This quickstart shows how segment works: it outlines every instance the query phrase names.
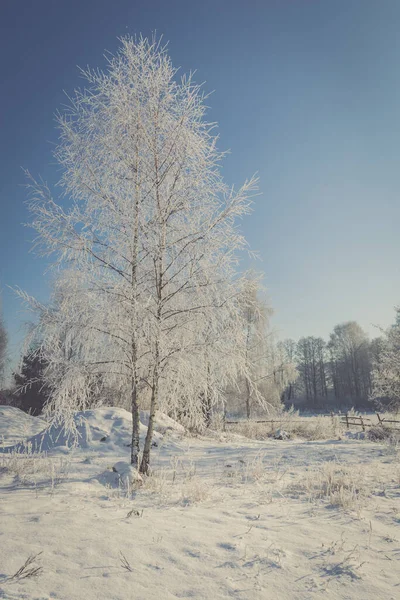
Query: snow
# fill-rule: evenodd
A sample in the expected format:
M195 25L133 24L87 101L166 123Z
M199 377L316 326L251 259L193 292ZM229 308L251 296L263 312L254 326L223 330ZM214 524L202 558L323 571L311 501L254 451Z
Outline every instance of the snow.
M28 415L17 408L10 406L0 406L0 443L7 440L7 444L12 444L17 443L25 439L29 436L40 432L46 427L46 423L42 419Z
M126 487L130 486L136 483L142 483L143 479L137 470L129 463L125 461L118 461L112 468L113 472L117 473L123 486Z
M46 479L44 471L33 483L15 473L6 461L23 462L25 456L0 455L0 598L40 600L141 600L191 598L198 600L224 599L259 600L276 597L283 600L334 599L390 600L398 597L400 546L400 464L397 449L365 440L350 439L307 442L288 440L257 442L234 435L189 438L170 430L153 450L154 475L132 490L120 485L119 476L129 466L129 413L115 408L84 411L90 434L84 445L65 451L60 459L59 447L49 448L47 456L56 470L56 477ZM343 488L357 497L343 508L314 491L325 471L330 476L335 469L354 478L355 489ZM28 438L34 436L43 424L7 409L1 416L3 434L7 432L7 420L12 441L24 426ZM9 580L30 555L40 553L36 563L44 569L36 578ZM68 468L61 471L60 465L67 461Z
M129 412L121 408L98 408L96 409L76 412L74 416L75 434L71 431L65 429L64 425L54 424L45 429L46 425L42 420L42 431L11 447L7 447L7 452L24 452L28 447L33 451L47 452L55 448L61 448L78 446L82 448L96 450L101 443L108 451L119 447L126 447L130 445L132 416ZM140 435L143 440L147 430L144 424L140 422ZM159 440L163 437L156 431L153 437L155 441Z
M279 440L286 440L290 438L290 435L284 430L278 429L275 434L274 437L274 439Z
M154 420L155 424L154 429L159 432L163 434L168 431L174 431L180 433L184 433L185 429L182 425L167 415L159 411L156 411L155 418ZM149 411L140 411L140 421L147 427L149 420Z
M353 431L346 431L345 433L345 437L349 439L361 439L359 440L365 439L365 432L361 431L351 432Z

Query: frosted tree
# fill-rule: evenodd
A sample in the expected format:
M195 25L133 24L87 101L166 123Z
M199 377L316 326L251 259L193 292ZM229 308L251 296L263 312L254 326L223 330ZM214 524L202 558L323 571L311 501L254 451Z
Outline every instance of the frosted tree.
M251 417L252 407L258 406L266 410L275 409L281 405L282 394L291 381L296 378L296 371L278 343L275 334L270 326L270 318L272 311L265 299L265 294L260 282L261 276L249 271L243 279L242 291L240 296L241 318L244 331L244 368L237 382L237 394L245 408L247 418ZM235 395L235 390L231 393Z
M155 411L166 399L173 406L207 386L207 369L196 370L196 359L208 347L210 356L218 351L217 337L228 321L237 321L237 252L247 245L237 226L237 219L249 212L256 179L250 179L237 193L222 181L219 164L223 155L217 151L211 124L205 121L204 95L190 75L179 80L165 49L155 40L123 38L120 52L108 59L108 71L82 71L88 87L75 93L66 112L59 116L60 142L55 155L63 173L60 183L65 197L56 201L47 187L32 181L30 207L40 252L55 255L55 265L61 272L56 309L39 306L42 348L49 365L46 376L51 389L49 410L63 418L84 405L100 373L103 381L114 382L128 395L133 420L131 462L139 467L139 411L145 397L150 405L150 418L140 466L143 473L148 472ZM240 369L241 352L231 358L228 373ZM226 348L229 357L232 337L225 336ZM233 338L241 335L242 328L235 326ZM65 355L69 344L72 356Z
M193 371L191 380L193 384L186 390L190 393L181 402L179 419L185 421L188 425L197 429L210 426L214 408L225 411L228 395L237 393L238 382L251 378L252 365L248 358L247 324L242 302L244 292L248 290L248 274L242 277L233 279L229 286L225 286L219 290L220 296L220 308L205 319L200 319L195 337L197 341L197 348L187 356L187 360L191 361Z
M298 366L296 358L297 346L296 342L292 339L288 338L278 343L278 348L283 358L283 364L287 366L288 373L286 386L282 391L281 398L284 405L291 405L295 399L299 387L298 383L299 377Z
M396 308L396 324L383 333L383 337L375 341L375 346L378 346L374 354L373 368L372 373L372 398L378 401L384 400L389 401L390 408L394 410L399 410L400 404L400 309Z
M334 330L330 337L328 347L330 354L330 367L335 396L338 399L352 402L357 406L361 406L367 402L371 391L371 361L368 336L356 322L352 321L335 326Z
M247 368L245 376L243 377L244 395L246 410L246 415L249 420L251 413L251 405L254 400L261 400L257 383L263 376L260 372L265 368L266 354L266 342L268 319L272 311L267 307L266 302L260 299L261 288L260 281L260 277L254 273L250 273L246 281L242 294L241 301L245 331L245 359Z
M265 373L259 382L260 389L262 396L268 400L267 407L277 408L281 409L285 400L285 391L289 388L296 382L298 375L295 363L290 355L288 355L287 349L282 342L277 341L275 333L271 332L268 338L268 342L265 365Z

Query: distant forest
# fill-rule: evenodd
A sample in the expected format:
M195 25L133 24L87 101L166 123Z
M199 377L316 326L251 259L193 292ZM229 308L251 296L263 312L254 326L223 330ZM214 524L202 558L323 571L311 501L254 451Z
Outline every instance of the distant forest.
M335 326L328 341L314 336L303 337L296 342L289 338L282 343L287 360L295 364L298 375L296 380L289 384L283 393L282 400L287 407L292 405L301 410L332 410L353 408L358 409L369 409L395 401L394 393L381 387L382 380L389 375L387 368L388 358L394 352L389 347L391 337L399 331L398 322L380 336L371 340L357 322L352 321Z

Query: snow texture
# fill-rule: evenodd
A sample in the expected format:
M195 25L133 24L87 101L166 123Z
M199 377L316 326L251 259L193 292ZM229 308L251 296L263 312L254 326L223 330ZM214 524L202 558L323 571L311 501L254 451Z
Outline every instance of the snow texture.
M85 412L91 436L86 447L73 448L60 457L56 448L50 449L46 459L53 463L57 476L54 485L38 478L30 482L15 474L15 463L26 461L23 455L0 455L0 598L7 600L160 600L190 599L197 600L261 600L272 598L287 600L393 600L398 597L399 569L400 470L398 453L382 444L352 439L311 442L289 440L254 442L237 435L222 434L213 438L186 438L171 431L153 452L154 476L128 491L120 482L120 472L126 472L129 459L129 415L120 409L106 408ZM342 509L326 499L310 494L325 468L350 473L357 485L346 489L358 496L365 490L364 502ZM9 429L11 439L28 424L27 438L33 438L41 424L21 413L1 409L2 434ZM44 570L36 577L10 579L28 557L43 552L34 562ZM59 471L67 459L67 470ZM108 440L99 441L104 433Z
M289 433L281 429L279 429L275 432L274 439L279 440L288 440L290 437Z
M112 468L113 471L118 474L122 483L126 487L132 485L136 483L142 483L143 479L137 470L129 463L125 461L118 461Z
M184 433L185 429L182 425L167 415L159 411L156 411L155 420L155 424L154 429L158 432L164 434L168 431L174 431L180 433ZM141 423L147 426L149 421L149 411L140 411L140 419Z
M29 436L40 432L44 430L46 426L46 422L42 419L35 417L33 417L17 408L10 406L0 406L0 442L3 440L12 445L25 439Z
M71 448L75 446L87 449L96 449L100 443L109 449L117 447L127 447L130 443L132 424L132 415L123 408L97 408L97 409L82 411L75 413L74 420L77 436L65 429L63 425L54 424L38 433L13 446L9 446L3 450L7 452L24 452L28 449L34 452L47 452L55 448ZM145 438L147 427L141 422L140 427L141 439ZM162 435L155 430L153 438L156 442L162 439ZM44 422L39 420L43 426Z

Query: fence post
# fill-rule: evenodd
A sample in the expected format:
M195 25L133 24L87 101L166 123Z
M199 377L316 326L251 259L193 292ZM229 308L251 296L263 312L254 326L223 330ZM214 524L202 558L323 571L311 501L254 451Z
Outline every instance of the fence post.
M382 425L382 421L379 413L376 413L378 420L378 424L381 425Z
M345 419L346 417L346 421L347 429L349 429L349 421L348 414L346 411Z
M361 425L364 432L365 432L365 427L364 422L362 416L360 416Z

